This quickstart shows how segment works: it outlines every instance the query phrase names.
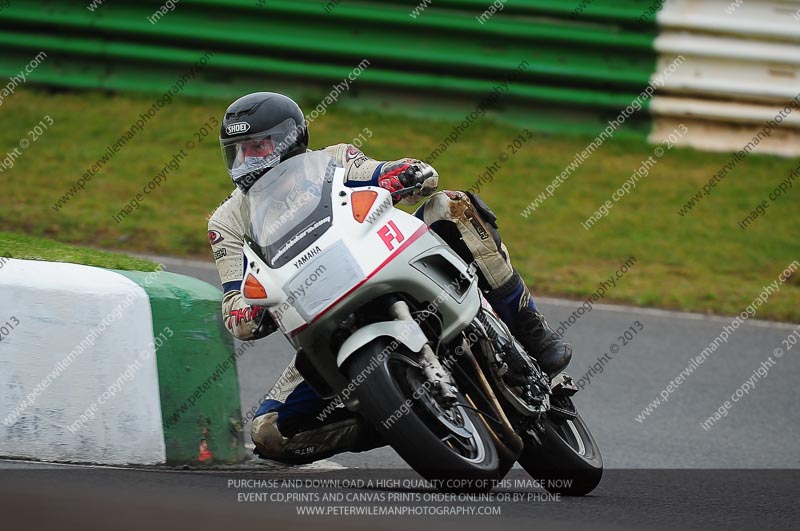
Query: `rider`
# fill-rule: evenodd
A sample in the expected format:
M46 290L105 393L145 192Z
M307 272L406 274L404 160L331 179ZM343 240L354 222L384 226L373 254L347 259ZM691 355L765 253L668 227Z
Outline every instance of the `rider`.
M429 196L415 213L468 263L475 262L478 267L479 285L488 301L525 349L537 359L543 370L552 375L561 371L571 361L571 347L548 326L517 271L512 267L508 251L499 234L495 215L476 194L459 191L436 191L439 176L432 167L420 160L409 158L392 161L377 161L365 155L351 144L336 144L322 150L344 167L347 186L378 186L395 191L421 182L421 189L402 201L412 205ZM223 287L222 315L226 328L239 340L255 340L270 334L277 327L263 308L251 307L244 302L241 287L244 270L242 247L245 223L240 214L240 206L250 187L260 178L269 179L269 170L291 157L308 151L308 128L302 111L294 101L281 94L261 92L247 95L233 102L226 111L221 126L220 141L227 169L236 188L210 217L208 235ZM321 421L316 418L328 404L314 393L295 368L293 359L258 410L252 423L251 434L258 456L289 463L311 462L343 451L363 451L381 444L375 432L341 406Z

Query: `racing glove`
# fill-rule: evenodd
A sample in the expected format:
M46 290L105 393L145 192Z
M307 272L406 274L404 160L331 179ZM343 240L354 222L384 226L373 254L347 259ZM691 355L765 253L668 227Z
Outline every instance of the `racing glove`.
M394 193L401 190L419 185L415 191L411 191L401 199L406 204L413 205L419 202L422 197L430 195L435 191L438 185L438 174L434 168L425 162L409 158L385 163L378 179L378 185ZM402 198L393 195L395 202Z

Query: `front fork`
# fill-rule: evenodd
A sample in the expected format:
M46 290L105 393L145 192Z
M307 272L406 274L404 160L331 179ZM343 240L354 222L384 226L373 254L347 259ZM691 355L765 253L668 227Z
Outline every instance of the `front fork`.
M459 358L450 366L452 370L457 371L463 376L462 382L467 386L462 393L469 403L469 407L479 412L490 432L503 461L508 463L508 468L518 458L523 448L523 442L512 426L478 362L471 351L469 342L463 338ZM450 371L445 369L430 345L426 343L420 352L419 364L428 380L434 384L446 403L455 404L458 398L455 394L458 390L452 379ZM397 301L390 305L389 312L396 320L414 320L405 301Z
M447 404L453 404L457 399L455 393L457 389L448 371L444 369L440 361L428 343L426 343L420 352L419 364L427 381L431 382ZM406 302L401 300L392 303L389 308L389 312L395 319L403 321L413 321L413 317Z

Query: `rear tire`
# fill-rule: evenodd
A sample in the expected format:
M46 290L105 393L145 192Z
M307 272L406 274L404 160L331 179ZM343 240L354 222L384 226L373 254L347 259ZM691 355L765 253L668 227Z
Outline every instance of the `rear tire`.
M421 370L402 359L415 357L402 345L387 355L381 354L389 342L387 338L379 338L362 348L351 356L344 368L346 374L353 383L361 379L354 392L360 403L360 414L368 420L407 463L424 478L430 480L441 490L454 491L481 491L490 489L499 475L500 460L489 430L477 412L462 406L468 403L464 396L457 392L457 404L445 410L424 387Z
M603 472L603 462L597 445L579 413L575 419L566 419L553 415L546 418L544 422L544 433L537 431L541 444L529 434L522 434L525 446L518 462L533 478L541 481L542 485L548 492L561 494L567 496L582 496L594 490L601 480Z

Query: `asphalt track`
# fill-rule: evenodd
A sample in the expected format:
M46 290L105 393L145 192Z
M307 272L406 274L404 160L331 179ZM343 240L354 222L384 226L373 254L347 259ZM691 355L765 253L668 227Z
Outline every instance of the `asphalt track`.
M743 529L747 528L800 529L800 417L797 413L800 343L788 350L783 342L796 325L750 319L731 334L729 340L692 371L649 416L636 418L732 320L725 318L598 304L565 331L576 353L569 370L575 379L585 378L575 401L593 432L603 454L607 474L591 497L554 499L526 480L521 470L512 471L509 484L490 500L436 500L433 489L413 483L415 477L390 448L359 454L343 454L315 465L297 468L254 461L236 469L217 471L185 470L125 470L0 461L0 507L4 518L22 516L20 528L174 528L251 525L261 520L265 528L285 524L295 529L405 529L439 524L442 528L553 529ZM278 376L292 354L285 339L274 334L243 354L238 363L243 411L258 402ZM332 492L360 500L351 502L287 502L274 497L282 488L238 488L228 481L243 479L303 478L333 481L316 493ZM168 270L191 275L218 286L216 271L210 263L162 259ZM581 305L576 301L541 299L537 302L554 328ZM344 515L355 507L372 505L405 507L406 515L388 516ZM298 516L298 506L327 506L328 516ZM700 426L728 400L731 405L717 423ZM391 492L431 502L388 503ZM366 487L367 480L389 479L389 488ZM749 379L751 390L734 401L730 399ZM630 341L620 338L630 327L642 329ZM381 493L383 503L370 503L366 493ZM489 512L500 510L500 515L466 514L472 508ZM314 489L306 485L290 492L310 495ZM585 375L594 364L601 365L590 378L587 384Z

